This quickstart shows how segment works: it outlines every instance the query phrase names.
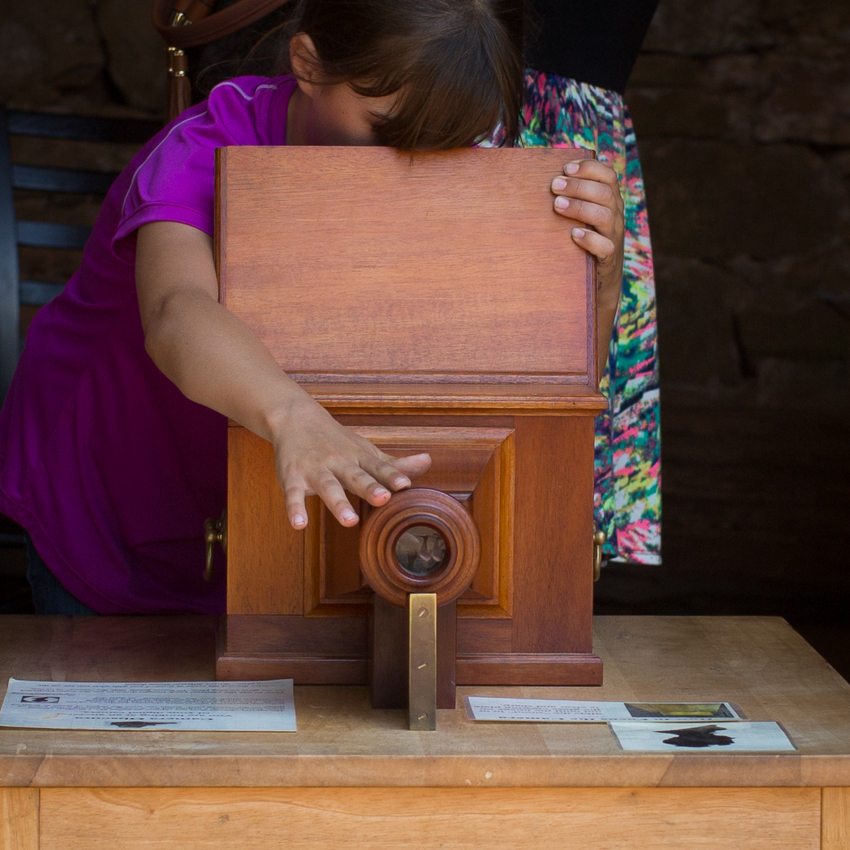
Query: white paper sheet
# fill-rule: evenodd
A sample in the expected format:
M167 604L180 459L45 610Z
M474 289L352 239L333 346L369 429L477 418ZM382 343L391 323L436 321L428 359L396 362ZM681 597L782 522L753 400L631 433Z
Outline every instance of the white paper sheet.
M780 725L774 722L747 722L734 723L690 724L682 725L678 723L650 724L639 722L612 722L610 726L623 749L632 751L701 752L731 752L792 751L796 749Z
M240 682L96 683L30 681L11 679L0 712L0 726L54 729L117 730L270 731L297 731L292 679Z
M501 697L483 697L469 696L464 699L469 719L481 721L534 722L566 723L577 722L604 722L623 720L641 722L700 722L718 719L725 722L740 721L743 716L737 707L725 702L707 703L653 703L594 701L580 701L541 699L513 699Z

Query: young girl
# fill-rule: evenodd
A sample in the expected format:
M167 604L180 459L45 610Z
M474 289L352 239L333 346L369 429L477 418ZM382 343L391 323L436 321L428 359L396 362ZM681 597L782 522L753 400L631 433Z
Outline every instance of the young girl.
M202 580L204 518L219 515L226 501L226 420L230 417L271 442L291 524L298 530L306 525L305 495L316 492L344 526L358 522L345 491L380 506L430 465L427 454L392 459L338 423L282 371L256 337L220 304L212 250L215 147L227 145L393 145L406 150L448 148L474 144L501 124L509 142L516 140L522 87L521 0L301 0L287 43L290 73L270 78L242 77L218 85L206 101L186 111L146 145L111 188L78 270L63 292L36 316L0 421L0 509L18 521L32 537L30 574L37 610L44 613L118 613L223 612L223 569L208 584ZM622 257L622 208L615 174L600 162L584 161L552 179L555 209L593 227L574 228L571 238L599 258L600 356L604 357L618 299Z

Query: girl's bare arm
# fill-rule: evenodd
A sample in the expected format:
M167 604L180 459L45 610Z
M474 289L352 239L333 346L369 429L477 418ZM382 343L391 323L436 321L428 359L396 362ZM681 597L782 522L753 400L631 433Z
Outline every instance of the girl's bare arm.
M277 474L286 497L287 513L294 528L306 526L305 496L316 492L343 525L352 526L359 520L346 495L345 489L376 506L386 503L394 491L410 486L411 478L427 470L431 460L427 454L392 458L339 423L281 370L264 345L247 326L218 303L218 288L210 237L195 228L175 222L155 222L140 227L137 241L136 282L146 349L158 367L189 398L228 417L273 443Z

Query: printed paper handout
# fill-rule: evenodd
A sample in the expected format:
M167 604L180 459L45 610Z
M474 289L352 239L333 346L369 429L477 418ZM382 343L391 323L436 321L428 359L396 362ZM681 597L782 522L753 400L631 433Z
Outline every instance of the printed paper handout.
M481 721L536 722L570 723L575 722L608 722L617 720L643 722L650 721L703 722L716 719L728 722L744 719L738 708L726 702L698 703L654 703L595 701L579 701L544 699L516 699L501 697L481 697L469 696L464 699L469 719Z
M292 679L240 682L93 683L31 681L11 679L0 712L0 726L54 729L107 730L297 731Z

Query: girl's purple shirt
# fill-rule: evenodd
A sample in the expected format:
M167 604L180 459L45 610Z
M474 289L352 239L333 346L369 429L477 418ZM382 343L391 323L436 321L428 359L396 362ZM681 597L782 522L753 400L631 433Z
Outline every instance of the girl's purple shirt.
M13 383L0 416L0 510L22 524L51 570L74 596L102 614L192 612L221 613L225 604L224 564L219 559L212 582L204 582L203 519L220 515L226 503L226 418L189 400L158 370L145 351L135 285L135 233L142 224L164 220L180 222L214 233L214 160L216 147L235 145L285 145L287 105L296 83L292 78L244 77L218 85L205 102L190 108L153 138L130 163L111 188L83 254L82 265L61 294L42 309L32 323Z

